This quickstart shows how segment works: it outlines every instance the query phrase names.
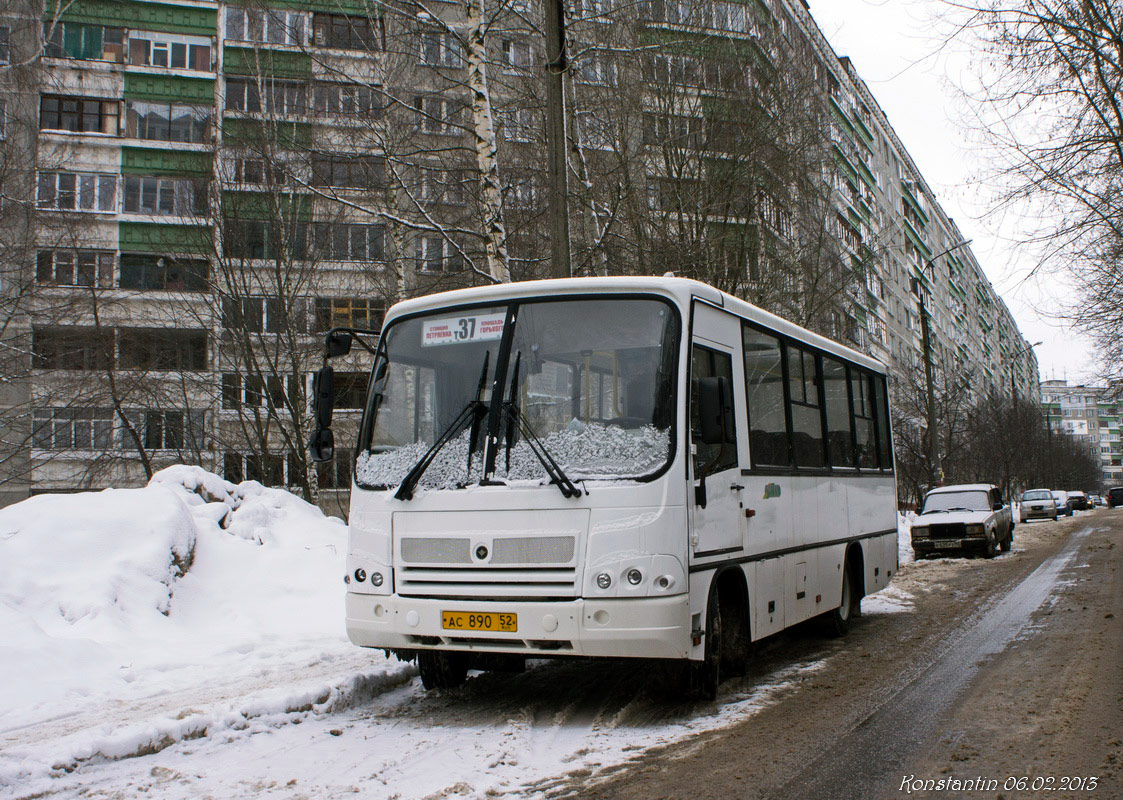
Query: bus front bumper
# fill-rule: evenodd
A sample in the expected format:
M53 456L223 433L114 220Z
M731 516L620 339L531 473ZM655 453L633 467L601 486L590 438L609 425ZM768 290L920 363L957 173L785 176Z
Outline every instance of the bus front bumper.
M620 599L535 602L486 600L476 601L403 598L347 592L346 601L346 625L349 639L358 646L403 650L437 649L497 653L513 653L542 657L566 655L592 657L688 658L692 646L688 595ZM517 615L516 632L449 630L442 627L442 612L485 613Z

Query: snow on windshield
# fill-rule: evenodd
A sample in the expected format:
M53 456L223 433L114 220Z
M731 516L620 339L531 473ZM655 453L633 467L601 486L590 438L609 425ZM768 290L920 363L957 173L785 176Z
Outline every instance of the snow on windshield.
M668 460L671 442L670 431L649 425L633 429L573 420L565 429L548 434L541 439L544 447L572 480L610 480L642 477L653 473ZM451 489L478 482L482 476L483 453L479 450L473 455L472 474L466 473L469 431L465 431L442 448L421 478L419 486L432 489ZM356 479L361 484L369 486L397 486L428 449L427 442L416 442L396 449L360 454L356 466ZM499 446L496 478L502 480L546 480L548 475L527 442L520 436L510 451L510 467L508 471L506 447Z

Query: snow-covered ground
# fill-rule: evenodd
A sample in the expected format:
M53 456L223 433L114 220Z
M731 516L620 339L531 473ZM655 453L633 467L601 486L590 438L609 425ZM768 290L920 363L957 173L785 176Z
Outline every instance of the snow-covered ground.
M791 662L771 674L725 683L717 704L667 703L629 663L537 662L521 675L483 674L453 692L424 693L413 666L349 644L343 626L344 524L285 492L248 482L236 486L194 467L174 467L157 474L147 488L33 498L0 511L0 797L183 797L334 797L350 795L391 798L538 796L563 775L625 762L642 750L742 720L824 665L822 661ZM909 610L910 596L892 588L864 601L867 615ZM901 562L910 561L907 520L901 520Z

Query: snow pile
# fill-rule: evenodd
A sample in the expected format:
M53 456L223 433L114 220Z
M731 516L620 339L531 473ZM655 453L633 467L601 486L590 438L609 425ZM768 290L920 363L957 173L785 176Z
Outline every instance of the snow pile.
M9 741L23 743L34 737L7 738L12 732L62 717L95 721L118 704L249 679L245 693L260 687L271 672L320 664L356 653L345 636L343 603L346 525L293 495L250 481L235 485L199 468L178 466L159 472L144 489L39 496L0 510L0 737L0 787L26 773L15 767ZM71 754L54 752L45 761L66 760Z

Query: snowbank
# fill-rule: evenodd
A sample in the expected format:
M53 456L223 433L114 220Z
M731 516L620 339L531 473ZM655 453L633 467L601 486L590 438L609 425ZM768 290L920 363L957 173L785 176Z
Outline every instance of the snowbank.
M235 485L199 468L176 466L156 474L146 488L36 497L0 510L0 734L62 717L92 716L114 704L321 661L354 651L345 636L343 602L346 525L290 494L250 481Z

